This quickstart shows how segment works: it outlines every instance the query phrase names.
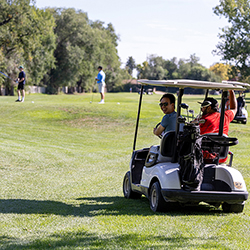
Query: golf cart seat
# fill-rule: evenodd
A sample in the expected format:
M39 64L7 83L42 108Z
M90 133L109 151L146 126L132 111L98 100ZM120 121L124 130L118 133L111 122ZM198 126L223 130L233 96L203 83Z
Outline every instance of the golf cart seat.
M161 140L160 147L159 145L155 146L151 146L146 159L145 162L145 166L147 167L151 167L160 162L171 162L172 158L174 154L175 136L175 131L167 131L163 136Z
M161 140L160 149L160 154L163 156L168 157L172 157L174 153L175 137L175 131L167 131L163 136Z
M232 146L238 144L238 142L237 138L231 138L224 134L220 136L216 133L210 133L208 134L204 134L202 140L202 146L201 146L203 153L204 163L206 164L215 163L213 164L224 163L227 159L229 153L230 157L230 161L229 165L230 167L232 163L233 153L229 151L229 146Z

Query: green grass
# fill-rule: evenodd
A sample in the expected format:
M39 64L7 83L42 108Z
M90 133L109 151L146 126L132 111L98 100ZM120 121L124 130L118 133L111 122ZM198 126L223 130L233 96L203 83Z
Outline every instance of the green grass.
M15 103L15 97L0 97L0 196L0 249L167 249L250 249L250 209L249 202L246 202L244 213L239 214L226 214L221 211L202 203L198 208L190 207L169 213L154 213L150 210L148 200L144 197L140 200L128 200L123 197L122 184L124 174L128 171L132 148L139 95L135 93L107 93L105 105L98 105L99 94L95 94L91 105L92 94L51 96L45 95L28 95L24 103ZM161 120L162 114L158 106L159 95L144 95L137 148L147 147L159 143L159 139L152 134L153 126ZM231 149L234 153L234 167L242 172L248 188L250 184L250 171L249 154L250 126L232 123L230 127L230 135L238 137L240 143ZM197 100L202 100L202 96L188 96L184 99L197 114L199 110Z

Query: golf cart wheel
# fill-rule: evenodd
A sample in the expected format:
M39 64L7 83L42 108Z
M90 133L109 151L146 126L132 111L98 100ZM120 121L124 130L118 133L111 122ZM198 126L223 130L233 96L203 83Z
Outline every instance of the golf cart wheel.
M132 191L131 187L130 176L130 171L129 171L125 174L123 182L123 189L124 197L128 199L139 199L141 198L141 194L136 192Z
M223 212L228 213L239 213L243 212L244 207L244 203L242 204L229 204L224 202L222 205Z
M248 122L246 121L242 121L242 124L246 124Z
M161 188L159 183L158 181L154 183L153 184L150 189L150 207L153 212L162 212L166 210L166 202L163 197L161 192Z

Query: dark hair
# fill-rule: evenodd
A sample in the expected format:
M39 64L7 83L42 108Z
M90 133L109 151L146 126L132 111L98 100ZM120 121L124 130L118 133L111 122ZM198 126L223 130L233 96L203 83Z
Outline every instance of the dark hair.
M198 102L199 103L201 104L201 107L204 106L206 105L206 106L206 107L211 106L211 109L217 112L219 111L219 105L217 100L211 97L207 97L202 103ZM209 104L211 105L207 105L205 104Z
M102 66L100 66L97 68L102 70Z
M168 94L164 94L161 98L160 101L164 98L168 98L170 100L170 104L174 103L175 106L175 96L173 94L167 93Z

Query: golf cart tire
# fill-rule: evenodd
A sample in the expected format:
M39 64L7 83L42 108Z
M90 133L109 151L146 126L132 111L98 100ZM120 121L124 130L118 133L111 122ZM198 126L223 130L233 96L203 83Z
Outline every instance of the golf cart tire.
M136 192L132 191L130 178L130 171L129 171L125 174L123 182L123 193L125 198L130 199L139 199L141 198L141 194Z
M248 122L246 121L242 121L242 124L246 124Z
M229 204L225 202L222 205L223 212L228 213L239 213L243 212L244 208L244 204Z
M163 197L161 192L161 188L159 182L157 181L153 183L150 189L150 195L149 199L150 203L150 207L153 212L162 212L166 211L167 207L167 204Z

